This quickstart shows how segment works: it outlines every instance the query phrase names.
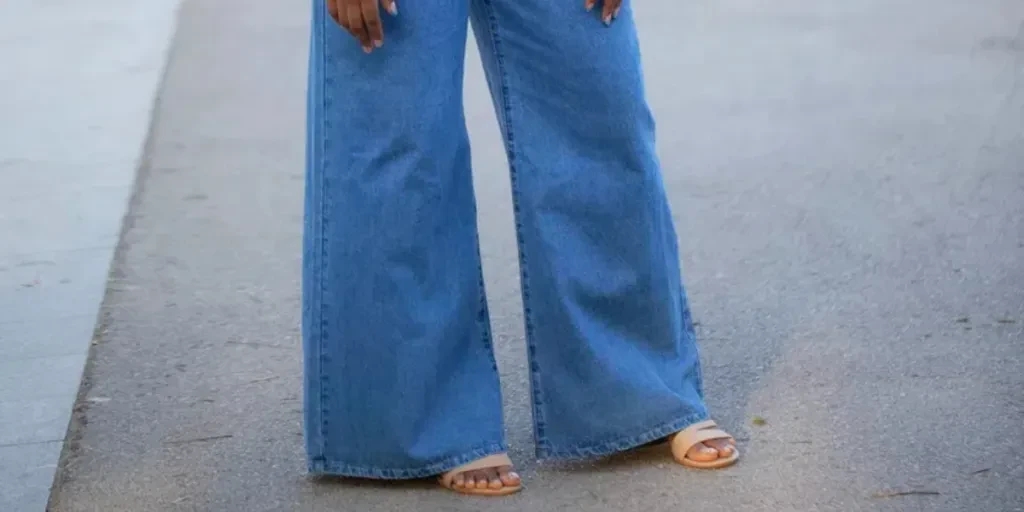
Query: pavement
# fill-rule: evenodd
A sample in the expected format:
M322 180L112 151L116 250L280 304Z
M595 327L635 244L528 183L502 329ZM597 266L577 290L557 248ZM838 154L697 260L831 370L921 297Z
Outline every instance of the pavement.
M586 464L539 464L532 459L523 338L507 172L494 118L476 57L470 52L466 104L476 166L485 272L506 399L509 439L528 489L509 499L491 501L453 496L428 482L386 483L306 477L301 438L299 283L305 61L308 11L285 2L184 0L149 143L119 249L51 511L559 511L795 510L1024 511L1024 47L1024 5L1016 0L881 0L636 2L651 102L658 120L665 179L678 223L686 277L706 363L707 396L717 420L736 434L745 458L726 472L696 472L675 466L661 449L653 448Z
M150 123L154 96L158 88L172 34L177 0L60 2L0 2L0 217L0 511L42 511L46 506L88 354L110 267Z

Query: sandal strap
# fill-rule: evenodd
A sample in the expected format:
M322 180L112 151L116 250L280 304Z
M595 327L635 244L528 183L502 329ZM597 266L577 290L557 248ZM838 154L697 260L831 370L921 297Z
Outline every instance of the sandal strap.
M503 466L511 466L512 462L509 456L505 453L501 453L481 458L461 466L455 468L445 473L441 477L441 482L446 487L451 487L452 482L457 475L470 471L482 469L495 468Z
M731 439L733 436L717 428L717 424L712 420L708 420L694 424L680 432L673 437L672 442L673 452L680 454L685 454L694 446L698 443L710 440L721 439Z

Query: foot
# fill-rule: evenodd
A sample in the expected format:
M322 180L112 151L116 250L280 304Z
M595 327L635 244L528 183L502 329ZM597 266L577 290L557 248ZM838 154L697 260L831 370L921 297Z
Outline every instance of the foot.
M711 462L721 458L729 458L736 450L735 445L737 445L734 438L711 440L696 444L687 451L685 457L698 462Z
M513 470L512 463L507 454L494 454L458 467L440 476L439 480L442 486L456 492L472 495L491 496L502 496L512 494L522 489L520 477Z
M453 480L453 487L457 490L469 491L474 489L479 490L488 490L499 491L506 488L516 488L521 486L521 480L518 474L514 472L512 465L504 465L495 467L473 470L462 472L456 475Z
M702 469L713 469L725 467L735 463L739 456L735 440L731 435L717 428L716 423L710 419L697 423L671 437L671 443L673 456L678 463L691 467Z

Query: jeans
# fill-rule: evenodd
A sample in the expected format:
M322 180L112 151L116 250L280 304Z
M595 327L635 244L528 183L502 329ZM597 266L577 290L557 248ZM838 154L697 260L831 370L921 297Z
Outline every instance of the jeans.
M305 436L309 468L312 473L390 479L426 477L506 449L500 392L481 270L469 149L462 102L463 69L469 21L476 36L511 165L537 456L565 459L601 456L659 439L707 418L694 330L681 278L676 237L655 151L654 122L644 96L637 35L628 1L611 27L601 24L598 12L585 12L582 0L466 0L400 1L397 18L382 12L386 44L369 55L326 14L322 0L314 0L308 99L307 170L303 258L303 305Z

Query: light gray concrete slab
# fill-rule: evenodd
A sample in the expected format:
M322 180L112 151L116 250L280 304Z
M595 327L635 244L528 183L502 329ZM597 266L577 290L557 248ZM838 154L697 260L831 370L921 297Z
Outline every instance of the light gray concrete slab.
M744 457L738 466L723 472L691 472L678 467L658 448L588 464L548 465L534 463L508 180L493 115L475 56L469 55L466 114L473 140L485 270L506 401L509 439L528 491L511 499L485 502L444 493L429 481L399 484L307 479L303 473L298 317L306 8L275 1L187 1L164 89L150 160L116 272L122 283L108 294L109 322L95 350L88 396L103 398L85 405L54 510L351 511L667 511L690 510L975 511L1024 509L1023 341L1024 331L1024 5L1014 0L885 0L636 2L652 105L659 120L662 161L683 247L687 281L700 333L710 405L719 421L738 436Z
M87 354L84 350L77 354L28 358L11 358L0 361L0 403L19 402L55 397L66 397L72 400L78 390ZM10 426L3 425L2 430L6 431Z
M147 135L154 98L166 59L178 0L147 1L103 0L88 3L47 0L36 2L5 2L0 5L0 166L0 445L7 445L0 454L0 510L35 511L45 509L62 442L38 443L63 439L79 384L125 211Z
M105 187L92 187L87 190L63 190L58 186L45 193L5 198L4 212L0 217L0 232L7 234L10 244L5 247L5 252L34 253L46 251L88 248L105 248L108 265L112 254L110 248L116 246L120 230L120 225L131 190L131 179L129 174L128 183Z
M113 255L113 246L99 246L105 242L96 237L88 236L84 240L92 240L99 247L92 249L36 252L28 254L4 257L0 256L0 279L4 286L0 288L0 322L22 323L49 321L51 328L62 326L60 319L91 314L94 321L107 286L108 271ZM73 341L64 338L68 348L76 347L80 351L85 351L91 336L77 338ZM108 230L119 229L120 221L112 219ZM62 225L60 229L74 230L57 219L53 224ZM26 227L44 223L40 221L26 222ZM108 240L116 240L118 235L114 232ZM55 338L64 333L46 333ZM0 346L0 352L11 349ZM17 208L18 202L7 203ZM47 243L40 237L40 242ZM29 332L22 335L33 335Z
M3 428L0 432L0 446L5 446L29 443L52 442L62 442L66 433L74 400L68 398L67 393L63 393L53 396L21 400L9 400L0 402L0 424Z
M92 338L97 318L95 314L82 314L74 316L5 322L0 323L0 360L16 360L50 356L61 356L87 353L88 344L77 343L69 344L68 339L85 340Z
M53 477L62 448L63 441L24 444L0 447L0 494L4 510L21 512L26 511L43 510L49 497Z
M139 3L122 0L98 0L87 4L54 0L34 2L5 2L0 8L0 46L3 50L4 80L0 81L0 110L3 114L4 135L0 140L0 154L5 162L45 162L69 164L69 169L91 174L94 168L115 165L114 171L120 178L133 176L135 162L145 138L154 91L162 73L177 0L159 0Z

